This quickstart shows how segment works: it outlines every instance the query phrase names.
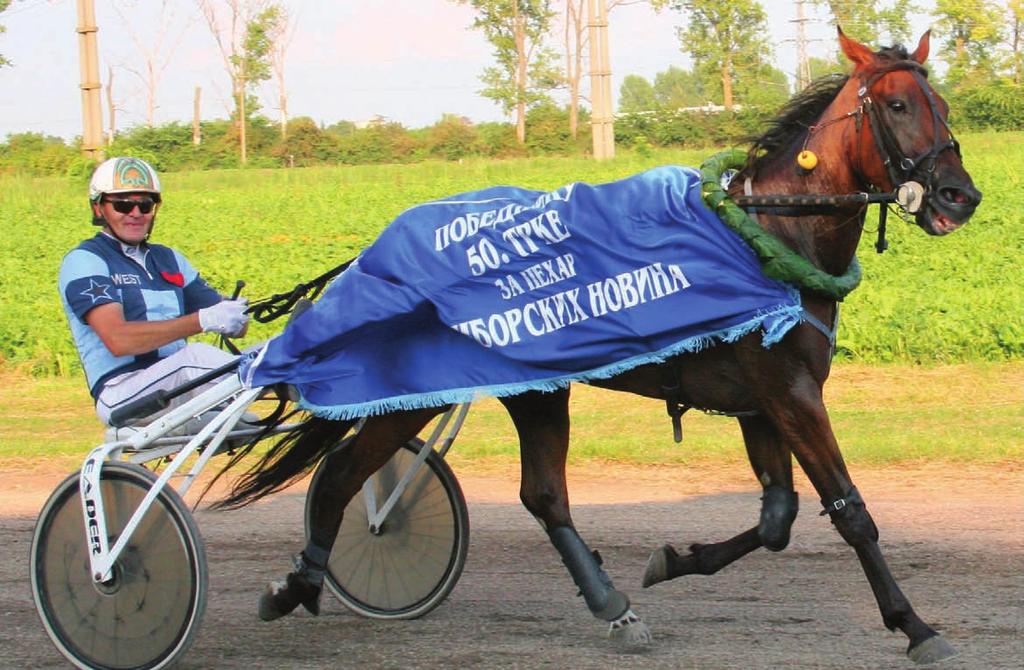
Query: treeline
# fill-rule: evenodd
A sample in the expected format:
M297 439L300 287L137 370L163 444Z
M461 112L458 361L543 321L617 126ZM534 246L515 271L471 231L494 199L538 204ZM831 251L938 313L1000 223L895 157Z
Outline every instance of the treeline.
M346 120L325 127L304 116L290 120L283 134L279 125L263 117L252 118L248 132L249 156L247 167L259 168L349 164L407 163L430 159L455 160L474 157L505 158L539 155L586 155L591 147L587 113L582 113L578 137L569 135L568 110L548 102L528 110L526 144L518 144L513 123L474 123L463 117L448 114L431 126L414 130L384 119L361 128ZM655 147L696 148L729 144L755 133L775 111L774 107L744 107L730 112L684 111L656 105L654 109L617 115L615 126L616 141L622 149L642 151ZM214 120L201 123L201 142L195 145L191 124L173 123L152 127L140 126L118 134L108 148L107 155L134 155L147 159L162 171L239 168L237 124L230 120ZM999 83L943 93L952 108L951 124L956 131L989 130L1024 130L1024 92L1020 86ZM80 156L79 144L34 132L9 135L0 146L0 171L51 175L88 176L94 164Z

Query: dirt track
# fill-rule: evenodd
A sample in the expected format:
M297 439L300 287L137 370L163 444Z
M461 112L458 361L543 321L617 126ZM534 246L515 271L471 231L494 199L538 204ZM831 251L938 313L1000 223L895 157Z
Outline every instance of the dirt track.
M656 643L645 653L624 655L610 648L603 625L591 618L545 536L515 499L516 471L459 475L470 503L471 545L466 570L451 597L424 620L383 622L361 619L328 598L321 618L298 614L268 625L255 617L255 598L265 582L286 572L289 554L301 547L302 492L281 494L264 504L239 512L198 514L210 565L210 599L200 635L180 668L446 668L451 667L648 668L910 668L903 636L886 631L854 554L820 516L811 486L800 480L802 510L789 548L779 555L760 551L713 577L691 577L643 590L638 585L649 551L668 540L682 550L689 542L720 540L755 523L759 497L743 467L693 471L643 469L614 465L575 468L571 480L575 519L583 537L603 554L609 572L652 628ZM854 476L880 528L889 563L916 610L962 652L942 668L1024 668L1024 471L1010 468L931 468L854 471ZM2 473L5 486L0 495L0 580L1 586L0 667L67 667L44 633L32 605L27 576L27 559L35 513L60 475Z

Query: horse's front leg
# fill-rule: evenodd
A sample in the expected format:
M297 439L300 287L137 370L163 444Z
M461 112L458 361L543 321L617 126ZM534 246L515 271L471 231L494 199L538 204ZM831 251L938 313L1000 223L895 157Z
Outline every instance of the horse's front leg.
M531 392L502 400L514 423L520 438L522 475L520 497L525 507L542 525L593 615L609 623L609 637L628 646L647 644L651 641L649 629L631 609L629 598L615 587L603 568L600 556L589 548L576 531L570 515L565 469L569 438L568 389L552 393Z
M772 551L780 551L788 545L791 527L798 511L798 497L793 489L791 453L782 442L776 429L767 419L759 415L739 418L749 459L756 477L763 487L762 505L759 524L723 542L690 545L688 554L679 554L672 545L668 544L653 552L647 564L643 580L644 587L678 577L692 574L711 575L749 553L763 546Z
M341 524L344 509L366 480L386 463L401 446L413 438L441 410L435 408L402 412L370 418L359 432L342 448L327 456L326 466L315 500L311 501L309 539L304 549L294 559L294 568L283 581L272 582L261 595L258 611L260 618L266 621L274 620L289 613L300 605L315 615L319 614L319 603L327 564Z
M772 393L768 388L763 399L766 412L788 444L820 496L825 509L839 533L855 551L873 591L885 625L890 630L900 629L909 639L908 656L917 663L932 663L955 655L957 651L933 629L920 619L896 583L879 547L877 527L851 480L835 439L821 395L820 385L809 375L790 375L788 392Z

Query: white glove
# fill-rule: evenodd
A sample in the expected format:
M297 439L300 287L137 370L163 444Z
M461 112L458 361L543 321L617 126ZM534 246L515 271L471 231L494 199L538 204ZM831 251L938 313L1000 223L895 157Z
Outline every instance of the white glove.
M237 336L244 330L249 320L249 316L245 312L247 305L247 299L242 298L234 300L225 300L206 308L200 309L198 313L199 322L203 332L214 332L229 336Z

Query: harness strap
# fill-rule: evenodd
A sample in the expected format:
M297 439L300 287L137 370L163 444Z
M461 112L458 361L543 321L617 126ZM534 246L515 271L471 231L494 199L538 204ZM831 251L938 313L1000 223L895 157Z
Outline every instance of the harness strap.
M756 410L720 411L704 408L682 401L679 383L682 373L681 366L677 358L672 358L661 366L662 374L662 383L661 390L666 402L666 410L672 422L674 441L679 444L682 440L681 418L688 411L695 408L708 415L728 416L733 418L755 416L760 413Z
M824 335L830 344L833 354L835 349L839 317L839 308L837 303L834 308L834 313L833 322L831 327L827 325L805 308L801 308L801 320L806 322L811 325Z
M837 335L839 320L839 303L835 303L831 328L805 308L801 307L801 320L812 326L824 335L829 343L828 361L830 362L835 353Z
M681 377L681 371L678 359L674 357L661 366L662 374L662 385L661 390L665 399L667 413L672 420L673 438L676 443L681 443L682 439L681 417L692 407L680 401L681 395L679 381Z

